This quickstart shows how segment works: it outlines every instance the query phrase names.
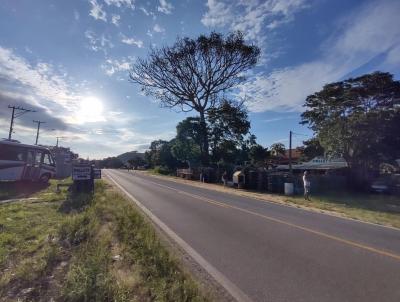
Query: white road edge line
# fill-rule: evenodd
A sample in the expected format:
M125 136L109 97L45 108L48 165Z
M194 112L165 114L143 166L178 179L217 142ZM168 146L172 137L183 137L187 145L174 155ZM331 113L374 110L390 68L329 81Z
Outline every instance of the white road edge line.
M109 172L106 172L107 177L120 189L160 228L184 250L190 256L213 277L219 284L223 286L228 293L239 302L252 302L252 300L241 290L226 277L207 261L187 243L181 238L165 224L149 210L133 196L128 192L119 184L112 177Z

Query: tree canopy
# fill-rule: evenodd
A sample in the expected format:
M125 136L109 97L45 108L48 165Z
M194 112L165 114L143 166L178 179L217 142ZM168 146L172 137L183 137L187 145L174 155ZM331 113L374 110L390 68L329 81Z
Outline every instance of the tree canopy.
M253 164L259 163L263 163L266 158L267 158L268 154L268 149L258 144L254 144L256 145L251 146L248 153L250 159Z
M178 38L173 45L151 50L146 59L139 59L134 63L130 72L130 78L131 82L138 84L145 93L156 98L162 106L170 108L177 108L184 112L194 110L199 113L202 139L202 146L201 150L204 164L207 164L209 150L205 116L210 108L216 107L221 99L220 95L244 80L243 74L257 63L261 51L257 46L245 44L242 32L234 32L225 37L221 34L213 32L209 35L200 35L197 39L185 38Z
M317 135L322 146L328 154L343 156L353 170L357 169L361 173L365 173L365 169L375 168L383 160L388 160L400 157L400 82L393 79L393 75L381 72L376 72L355 78L351 78L343 81L325 85L322 90L307 97L305 104L306 110L302 115L302 124L307 124Z
M228 152L232 153L244 143L245 136L249 133L250 127L250 122L248 119L248 113L242 102L235 102L230 100L224 99L218 107L210 109L207 118L208 127L207 129L213 158L217 161L221 159L221 154Z
M178 160L185 161L190 163L195 162L199 162L201 157L201 148L203 147L200 123L200 119L197 117L189 117L178 123L177 128L177 134L174 140L172 148L172 153Z
M177 161L175 157L172 154L171 148L172 146L171 142L163 140L158 140L151 142L150 149L145 152L145 157L147 162L154 167L155 166L164 166L171 169L176 167Z
M314 137L308 140L304 141L303 142L304 147L301 147L301 151L305 160L310 160L318 156L323 156L325 152L324 148L322 147L318 138Z
M270 148L272 155L277 156L286 154L285 153L285 145L282 143L273 143Z

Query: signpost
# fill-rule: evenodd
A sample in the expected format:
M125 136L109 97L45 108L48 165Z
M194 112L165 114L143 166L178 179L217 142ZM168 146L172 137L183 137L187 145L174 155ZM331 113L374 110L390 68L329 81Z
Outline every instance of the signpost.
M92 169L91 165L87 164L77 164L72 166L72 178L74 181L89 180L92 178Z
M74 164L72 167L72 178L74 182L74 186L77 192L84 192L88 193L90 192L94 192L94 179L101 179L101 169L96 169L88 163L82 163L78 164Z

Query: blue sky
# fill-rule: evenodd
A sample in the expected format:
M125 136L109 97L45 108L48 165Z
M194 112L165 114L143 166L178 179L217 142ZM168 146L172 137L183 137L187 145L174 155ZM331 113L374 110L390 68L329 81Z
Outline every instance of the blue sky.
M9 103L37 110L16 120L14 138L26 143L34 143L35 127L32 119L45 121L40 139L40 144L55 144L56 136L62 136L61 145L70 147L84 157L101 158L133 150L144 151L154 139L170 139L174 136L176 124L188 115L160 107L156 101L141 94L139 88L128 81L129 65L139 57L145 57L149 48L172 44L178 36L194 37L214 30L225 33L234 30L242 30L248 42L258 44L262 51L262 57L257 67L247 74L247 81L234 92L237 98L246 98L253 131L262 145L269 146L276 141L288 145L288 134L290 130L303 135L294 135L294 145L298 145L313 134L299 123L305 97L321 88L326 83L377 70L392 72L398 80L400 72L400 0L359 1L352 0L238 0L179 1L163 0L158 1L122 0L37 0L1 0L0 5L0 138L7 137L10 117Z

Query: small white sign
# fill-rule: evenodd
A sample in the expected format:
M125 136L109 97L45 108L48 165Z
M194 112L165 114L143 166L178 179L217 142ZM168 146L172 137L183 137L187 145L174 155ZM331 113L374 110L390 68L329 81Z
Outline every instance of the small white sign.
M87 165L88 166L73 166L72 173L72 179L75 180L90 180L91 178L91 166Z

